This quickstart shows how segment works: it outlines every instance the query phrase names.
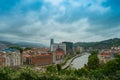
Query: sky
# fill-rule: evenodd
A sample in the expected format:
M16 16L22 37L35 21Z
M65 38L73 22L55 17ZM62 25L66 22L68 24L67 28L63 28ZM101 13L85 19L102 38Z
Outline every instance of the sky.
M49 45L50 39L53 38L55 39L55 42L69 41L74 42L92 42L104 40L112 38L120 38L120 0L0 0L0 40L5 40L15 42L26 42L37 43L41 43L45 45Z

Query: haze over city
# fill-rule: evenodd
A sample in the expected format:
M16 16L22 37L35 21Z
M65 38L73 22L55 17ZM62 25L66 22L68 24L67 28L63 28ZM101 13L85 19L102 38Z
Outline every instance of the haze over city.
M6 40L18 42L20 41L41 43L47 45L49 45L49 41L52 37L53 38L58 42L65 41L71 41L76 42L80 41L85 42L99 41L112 38L120 38L120 1L118 0L69 0L10 0L12 1L6 0L0 0L0 39L2 40Z

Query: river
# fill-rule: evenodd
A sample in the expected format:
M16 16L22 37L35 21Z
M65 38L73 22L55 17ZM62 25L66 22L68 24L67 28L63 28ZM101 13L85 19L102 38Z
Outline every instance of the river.
M86 54L73 60L71 64L72 64L71 67L72 68L76 68L76 69L84 67L84 65L88 63L88 58L90 54L88 53L86 53Z

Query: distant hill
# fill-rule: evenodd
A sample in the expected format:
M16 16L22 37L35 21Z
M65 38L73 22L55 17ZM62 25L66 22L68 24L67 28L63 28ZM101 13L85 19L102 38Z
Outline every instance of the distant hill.
M98 42L78 42L73 45L76 46L80 46L86 48L84 49L88 49L90 47L94 49L109 49L114 46L117 47L115 46L120 46L120 39L118 38L113 38L115 39L111 39Z
M15 44L5 41L0 41L0 50L4 48L11 47L9 46L14 46Z
M24 42L18 42L20 43L15 43L18 45L24 47L30 47L33 48L31 47L37 48L42 47L46 47L46 46L40 43L36 43Z
M32 47L36 48L43 47L47 47L45 46L44 45L39 43L35 43L23 42L14 43L6 41L0 41L0 50L4 48L6 48L12 46L16 46L27 47L34 48Z

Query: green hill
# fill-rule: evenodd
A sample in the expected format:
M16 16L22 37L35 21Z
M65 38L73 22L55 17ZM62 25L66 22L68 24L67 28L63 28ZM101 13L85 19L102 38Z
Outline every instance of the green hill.
M88 49L90 47L96 49L110 49L112 47L120 46L120 39L118 38L113 38L115 39L111 39L98 42L78 42L73 45L76 46L80 46L86 48L84 49Z

